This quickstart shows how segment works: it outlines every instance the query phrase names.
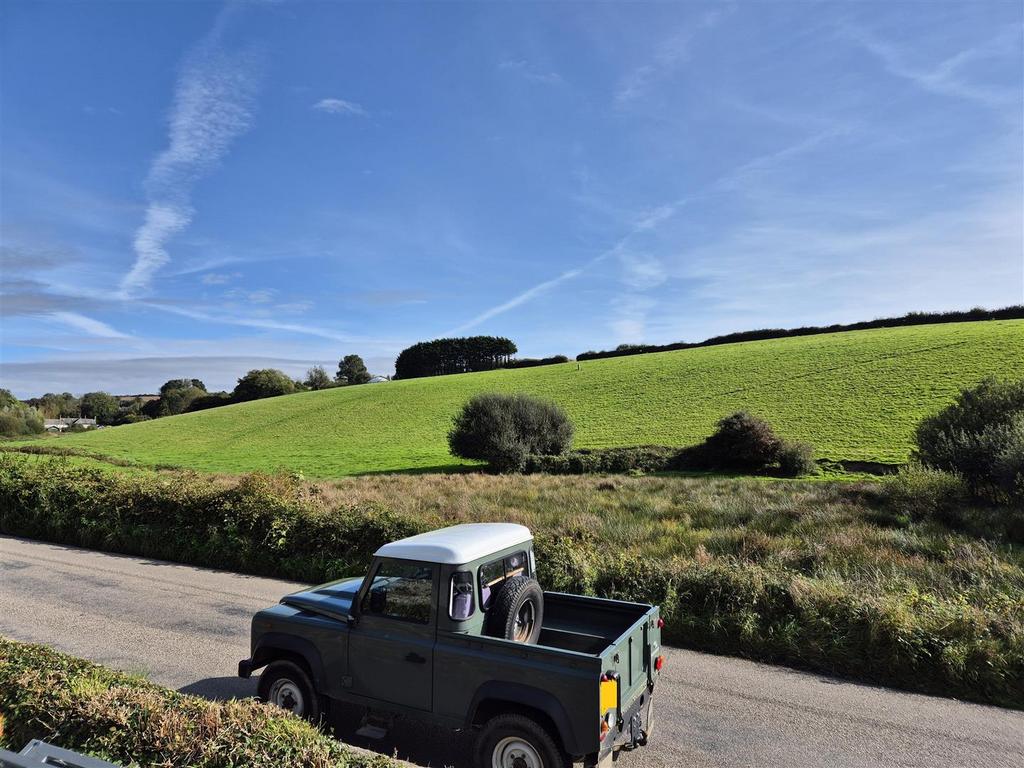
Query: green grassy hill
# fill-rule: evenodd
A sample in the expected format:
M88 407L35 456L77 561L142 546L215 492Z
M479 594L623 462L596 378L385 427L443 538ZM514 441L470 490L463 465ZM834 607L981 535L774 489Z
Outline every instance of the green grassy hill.
M170 464L210 471L295 470L312 477L451 467L460 463L447 453L446 436L453 414L468 397L479 391L523 391L553 399L565 407L577 426L577 448L653 443L685 446L703 440L720 416L744 408L770 419L785 437L813 442L822 458L902 463L907 458L914 426L921 417L946 405L959 389L987 376L1024 377L1024 321L1014 320L881 329L736 344L549 366L403 381L286 396L78 435L63 436L53 444L148 464Z

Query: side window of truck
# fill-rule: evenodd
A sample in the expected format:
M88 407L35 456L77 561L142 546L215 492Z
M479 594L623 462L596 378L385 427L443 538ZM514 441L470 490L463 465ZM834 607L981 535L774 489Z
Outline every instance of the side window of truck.
M363 600L362 613L376 615L423 624L429 623L433 598L433 568L430 566L395 560L385 560L381 564L374 576L371 586Z
M487 610L491 602L500 589L505 580L520 575L531 575L530 562L525 551L521 551L490 562L479 567L480 599L481 609Z

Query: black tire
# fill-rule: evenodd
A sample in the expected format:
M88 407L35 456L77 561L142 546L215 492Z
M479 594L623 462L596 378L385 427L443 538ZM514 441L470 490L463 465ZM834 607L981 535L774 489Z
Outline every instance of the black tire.
M270 663L260 676L258 686L258 696L261 701L272 704L291 712L315 724L319 722L322 710L320 699L307 673L300 665L288 660L281 660Z
M503 768L517 764L513 756L518 754L522 764L529 768L570 768L571 764L550 733L538 723L526 716L515 714L498 715L488 721L477 737L475 763L477 768Z
M517 576L506 580L488 610L487 625L488 633L492 636L530 644L537 644L543 622L543 591L536 580L527 576Z

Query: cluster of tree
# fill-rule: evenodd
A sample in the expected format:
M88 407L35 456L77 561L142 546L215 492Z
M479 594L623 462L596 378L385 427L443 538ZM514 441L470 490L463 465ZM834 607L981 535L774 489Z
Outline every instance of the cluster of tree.
M366 367L364 362L359 355L352 354L344 356L339 362L338 369L333 379L322 366L314 366L307 371L306 378L301 384L302 388L308 390L321 390L340 386L361 385L369 382L372 378Z
M0 389L0 436L9 437L24 436L41 433L43 429L43 418L38 409L20 401L9 391L5 389Z
M412 345L400 353L395 364L395 379L405 379L489 370L501 367L509 362L518 349L511 340L503 337L475 336L473 337L437 339Z
M79 399L69 392L59 394L55 393L47 393L40 397L27 399L26 404L38 411L44 419L55 419L65 417L76 417L81 415L79 409Z
M912 312L900 317L883 318L849 324L835 324L827 326L811 326L788 329L762 329L732 333L714 337L695 343L679 342L662 345L622 344L612 350L602 351L587 351L576 356L579 361L654 352L668 351L749 341L822 334L887 327L1024 318L1024 305L1015 305L1000 309L992 310L977 308L965 311L935 312Z

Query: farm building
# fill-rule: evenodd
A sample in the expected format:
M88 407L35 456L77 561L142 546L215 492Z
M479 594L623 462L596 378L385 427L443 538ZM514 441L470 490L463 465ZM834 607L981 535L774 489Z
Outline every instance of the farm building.
M96 419L90 418L66 417L55 419L44 419L44 429L49 432L62 432L76 426L91 429L98 427Z

